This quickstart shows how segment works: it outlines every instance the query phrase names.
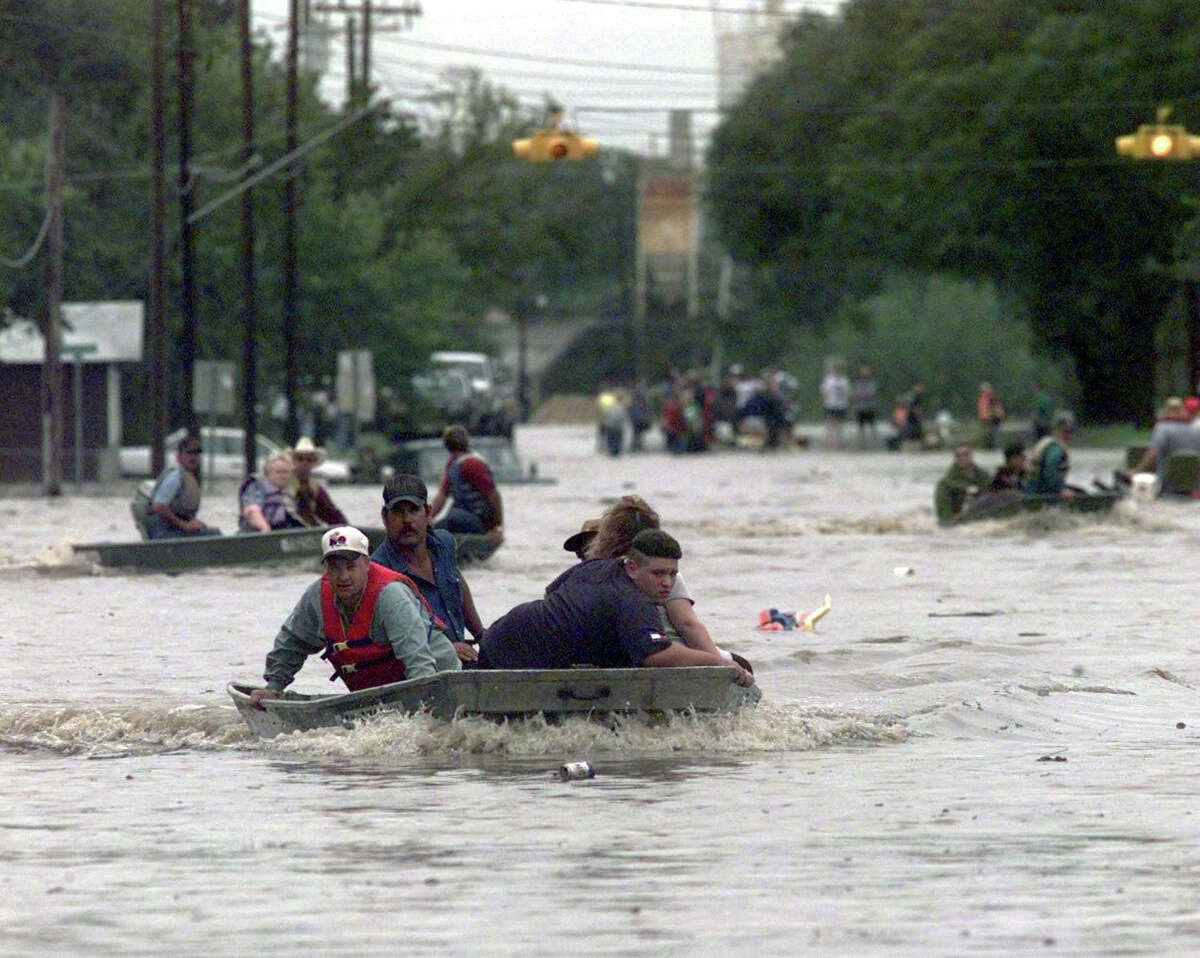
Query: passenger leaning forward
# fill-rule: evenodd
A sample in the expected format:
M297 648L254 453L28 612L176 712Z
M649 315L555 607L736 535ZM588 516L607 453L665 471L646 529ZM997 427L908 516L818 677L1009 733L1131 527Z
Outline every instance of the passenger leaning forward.
M322 536L324 574L307 588L277 634L272 651L267 654L264 678L268 686L251 691L252 702L257 708L264 699L277 697L293 680L309 655L323 651L338 677L351 691L460 669L460 661L443 627L413 582L405 576L371 562L367 537L354 527L334 527Z
M489 627L480 646L479 661L480 668L503 669L565 668L578 665L602 667L662 667L719 665L735 667L739 685L753 685L753 675L742 667L724 660L718 653L698 650L671 641L664 632L658 606L668 597L677 575L681 549L677 541L661 529L646 529L635 535L626 558L590 559L571 567L547 587L544 598L517 606Z

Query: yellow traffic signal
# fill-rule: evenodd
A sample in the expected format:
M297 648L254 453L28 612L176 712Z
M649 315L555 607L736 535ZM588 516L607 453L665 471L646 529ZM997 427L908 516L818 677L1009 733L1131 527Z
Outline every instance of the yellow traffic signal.
M535 162L546 162L564 159L578 161L595 154L598 149L598 143L594 140L566 131L551 129L543 129L535 132L530 138L513 141L513 151L517 157Z
M1189 134L1184 126L1164 123L1170 111L1165 107L1159 109L1158 123L1140 125L1136 133L1116 137L1117 154L1138 159L1187 160L1200 157L1200 137Z

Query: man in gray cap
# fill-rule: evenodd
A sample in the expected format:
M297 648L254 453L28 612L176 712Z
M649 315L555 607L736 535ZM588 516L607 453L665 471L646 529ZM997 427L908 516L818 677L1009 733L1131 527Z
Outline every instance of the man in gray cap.
M251 691L252 703L261 708L262 700L275 697L291 683L309 655L321 651L348 688L354 690L461 669L460 661L441 623L410 578L371 562L367 537L357 528L342 526L329 529L322 538L324 574L308 587L278 632L272 649L267 655L264 677L268 686Z
M431 528L433 515L425 483L416 475L403 474L393 477L384 485L382 517L388 536L371 557L375 563L404 574L414 582L433 610L447 624L447 632L463 662L473 663L478 657L473 643L482 637L484 628L468 585L457 567L455 538L449 531Z

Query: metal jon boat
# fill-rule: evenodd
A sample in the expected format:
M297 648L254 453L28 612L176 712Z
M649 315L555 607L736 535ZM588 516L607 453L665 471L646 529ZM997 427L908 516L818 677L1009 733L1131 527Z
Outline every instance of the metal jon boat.
M720 666L658 668L584 668L529 670L471 670L447 672L353 692L315 695L285 692L278 698L263 701L264 709L254 708L248 695L254 686L232 682L227 688L234 704L252 730L263 738L306 729L347 726L363 717L387 712L408 713L424 710L445 721L465 714L500 719L544 713L548 717L575 715L598 717L618 713L668 713L672 712L731 713L756 704L762 696L757 684L747 687L736 685L736 669Z
M321 527L215 536L201 536L121 542L102 542L75 544L71 547L77 558L104 566L165 572L178 572L203 568L266 563L294 560L319 560L321 553L321 538L326 529ZM483 535L457 535L459 564L483 561L497 548ZM382 528L363 527L373 551L384 541L386 534Z
M959 524L972 521L1005 519L1029 512L1052 509L1075 513L1103 513L1109 511L1126 496L1114 491L1099 491L1079 494L1073 497L1065 497L1057 495L1038 495L1002 492L982 494L970 503L961 515L954 518L950 524Z

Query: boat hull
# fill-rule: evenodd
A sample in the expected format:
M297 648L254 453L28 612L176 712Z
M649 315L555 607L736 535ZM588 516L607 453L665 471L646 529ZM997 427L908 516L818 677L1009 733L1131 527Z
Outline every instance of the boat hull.
M1069 498L1058 496L1046 496L1000 493L980 495L951 524L961 524L967 522L1010 518L1024 513L1052 509L1076 513L1100 513L1109 511L1125 497L1118 493L1088 493Z
M72 548L78 558L108 567L165 572L176 572L203 568L320 559L321 539L326 528L318 527L224 536L203 536L126 542L74 544ZM485 561L495 550L495 546L483 535L457 536L459 564ZM385 540L384 529L367 527L362 530L367 534L372 552Z
M737 686L735 668L721 666L673 668L502 670L468 670L441 674L343 694L311 695L285 692L280 698L265 700L263 709L254 708L248 697L252 686L232 683L227 687L231 698L251 729L262 737L315 728L344 726L365 716L388 712L411 713L422 709L445 721L466 714L500 719L542 713L548 716L680 712L735 712L758 703L761 693L757 686Z

